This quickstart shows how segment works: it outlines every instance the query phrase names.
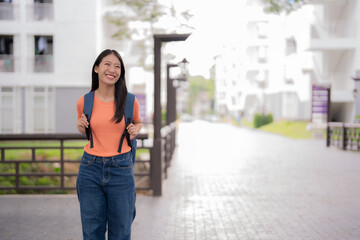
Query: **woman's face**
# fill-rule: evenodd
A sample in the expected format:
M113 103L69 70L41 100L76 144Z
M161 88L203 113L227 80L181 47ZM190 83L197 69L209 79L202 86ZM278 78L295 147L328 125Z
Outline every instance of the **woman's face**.
M121 65L119 60L115 55L111 54L106 56L105 56L100 63L99 66L95 66L94 70L98 75L99 81L99 85L103 84L108 85L115 85L115 83L119 80L121 72Z

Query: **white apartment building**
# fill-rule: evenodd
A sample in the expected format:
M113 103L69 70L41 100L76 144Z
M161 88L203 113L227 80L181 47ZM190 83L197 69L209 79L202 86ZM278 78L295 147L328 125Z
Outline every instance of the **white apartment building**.
M307 119L310 115L310 108L305 107L310 102L308 90L310 84L309 78L303 69L308 68L307 62L299 61L298 52L295 37L287 32L292 28L286 26L286 16L277 16L263 13L263 7L260 1L244 1L242 13L240 13L243 17L239 20L237 32L239 32L237 42L232 45L224 46L223 53L219 55L215 58L216 63L215 72L216 83L215 106L215 111L220 114L236 117L240 115L252 118L253 114L257 112L272 113L275 119ZM302 54L300 58L305 58Z
M63 133L76 132L76 103L79 97L90 90L91 82L91 67L98 54L105 49L116 49L122 56L125 64L127 85L129 91L136 94L141 106L141 115L144 122L151 119L153 104L153 71L145 71L139 64L141 53L136 41L119 41L111 36L116 32L116 27L107 21L106 16L113 11L119 10L112 0L94 0L90 1L82 0L1 0L0 5L0 133ZM152 44L151 40L145 44ZM152 58L149 64L152 65Z
M311 26L311 35L309 41L309 50L313 52L313 57L314 67L312 75L312 82L331 85L331 107L329 120L340 122L353 122L355 118L355 98L353 92L355 85L353 78L360 67L360 43L359 39L360 29L359 21L360 17L360 2L357 0L317 0L311 2L314 8L313 15L314 21Z
M360 11L360 3L355 0L342 1L328 0L317 0L288 15L271 15L263 13L261 1L248 1L244 4L243 23L239 23L240 37L236 45L225 47L223 53L216 57L216 91L215 110L221 114L229 114L235 117L239 114L243 114L251 119L255 112L271 112L276 120L282 119L295 120L311 120L312 94L312 84L331 85L331 100L330 121L338 121L353 122L355 118L355 108L353 92L355 83L352 79L359 68L360 57L359 52L360 41L358 41L359 27L357 21Z
M241 54L239 49L235 46L223 46L222 54L215 57L215 62L216 62L214 71L215 87L215 98L214 109L216 113L223 115L229 114L235 115L241 110L243 110L244 106L240 104L243 103L242 99L242 95L244 91L244 81L238 81L241 79L242 59L240 58Z
M94 60L98 53L96 46L96 7L97 1L75 0L13 0L0 2L0 133L63 133L76 131L76 103L79 97L89 90L91 83L91 68Z

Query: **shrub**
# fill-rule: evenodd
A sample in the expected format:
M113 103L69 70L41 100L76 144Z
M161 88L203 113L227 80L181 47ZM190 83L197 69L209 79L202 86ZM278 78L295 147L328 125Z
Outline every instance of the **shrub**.
M271 113L270 113L266 115L260 114L261 113L256 113L254 116L254 127L257 128L261 127L262 126L273 122L273 117Z
M52 185L52 181L48 178L44 177L41 177L41 179L40 177L36 183L38 185L44 185L42 186L47 185Z

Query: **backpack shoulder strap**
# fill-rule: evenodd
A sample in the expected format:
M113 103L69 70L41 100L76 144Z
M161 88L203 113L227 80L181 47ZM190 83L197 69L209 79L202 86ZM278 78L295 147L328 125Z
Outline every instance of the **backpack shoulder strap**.
M90 121L93 107L94 99L94 91L90 91L90 92L84 95L84 113L88 120L89 124L88 128L84 129L86 130L87 139L90 140L90 148L93 148L93 144L92 133L90 126Z
M133 117L133 110L135 98L135 95L128 92L126 97L126 101L125 106L124 113L125 129L121 137L119 146L118 151L120 154L124 138L126 137L129 145L132 149L132 142L134 142L134 139L130 141L130 136L126 129L126 126L131 123L132 123Z
M133 112L135 97L135 95L131 93L127 93L125 108L124 113L126 122L126 126L127 125L131 123L132 123L133 117Z
M124 111L126 119L127 125L133 122L133 112L135 99L135 95L131 93L128 93L125 107L125 111ZM136 156L137 142L136 137L131 140L130 141L130 136L128 132L127 134L127 140L131 148L132 156L132 160L133 164L134 164Z

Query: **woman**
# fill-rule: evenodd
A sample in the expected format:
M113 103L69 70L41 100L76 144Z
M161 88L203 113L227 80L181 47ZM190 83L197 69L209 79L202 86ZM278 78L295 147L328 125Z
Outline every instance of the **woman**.
M80 206L83 235L84 240L105 240L106 226L108 230L108 240L130 239L132 222L134 217L135 205L135 188L133 166L130 147L125 139L122 146L120 155L118 151L121 136L126 127L131 139L137 136L142 126L138 102L135 98L133 113L133 123L125 126L124 116L125 102L127 91L125 79L125 69L123 61L118 51L107 49L98 56L92 68L92 85L91 90L95 92L93 108L90 122L93 141L92 147L88 143L84 148L84 152L79 169L77 181L77 190ZM89 122L84 114L84 96L77 101L77 110L78 116L77 127L80 133L84 134L89 126Z

